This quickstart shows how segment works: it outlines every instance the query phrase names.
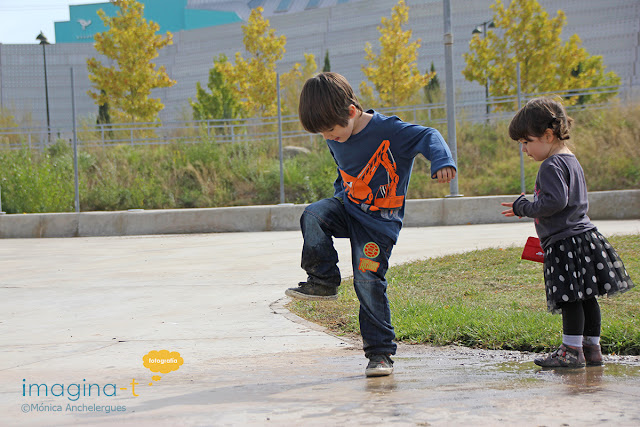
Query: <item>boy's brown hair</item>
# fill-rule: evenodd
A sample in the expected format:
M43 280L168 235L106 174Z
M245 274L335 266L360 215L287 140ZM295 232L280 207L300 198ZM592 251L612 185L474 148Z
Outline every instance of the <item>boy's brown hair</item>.
M309 133L319 133L329 130L337 125L345 127L349 120L349 106L353 104L361 113L363 110L346 78L339 74L332 72L323 72L305 82L300 95L299 108L299 117L302 125Z
M530 137L540 137L545 133L546 129L551 129L556 137L560 140L568 140L570 137L570 130L573 123L573 119L567 115L565 108L561 103L550 98L534 98L527 102L516 114L513 118L509 126L509 135L512 140L517 141L524 139L530 141Z

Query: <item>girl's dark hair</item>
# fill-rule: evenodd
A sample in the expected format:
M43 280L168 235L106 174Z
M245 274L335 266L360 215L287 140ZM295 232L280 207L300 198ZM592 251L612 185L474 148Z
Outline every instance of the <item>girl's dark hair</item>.
M323 72L305 82L300 95L299 108L299 117L302 125L309 133L319 133L330 129L337 125L345 127L349 120L349 107L352 103L361 113L363 110L347 80L342 75L331 72Z
M570 130L573 123L573 119L567 115L566 111L563 105L559 102L549 98L535 98L527 102L516 114L513 118L509 126L509 135L512 140L519 141L523 139L528 140L532 137L541 137L547 129L551 129L556 137L560 140L568 140L570 137Z

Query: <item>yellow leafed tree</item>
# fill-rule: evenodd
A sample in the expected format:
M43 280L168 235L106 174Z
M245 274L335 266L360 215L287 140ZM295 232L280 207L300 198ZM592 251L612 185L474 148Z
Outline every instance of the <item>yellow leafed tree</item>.
M246 50L249 55L248 59L243 58L240 52L236 52L235 65L228 62L221 66L220 70L227 80L233 83L244 112L249 116L273 116L277 115L276 68L276 62L282 58L285 52L286 36L276 36L274 29L270 28L269 21L262 16L262 6L252 10L247 23L241 27L244 35L243 42Z
M305 61L304 65L296 63L290 71L281 75L281 99L283 114L298 114L298 107L300 92L306 80L314 76L317 70L317 65L313 54L304 53Z
M516 64L520 62L521 91L528 94L565 91L579 89L618 85L621 79L613 72L606 72L601 56L590 56L585 49L581 47L581 40L575 33L564 44L560 36L566 21L565 13L559 10L554 18L550 19L547 13L536 0L513 0L507 9L501 0L497 0L491 7L494 12L493 22L496 29L487 33L483 38L476 34L469 43L470 53L463 54L467 66L462 73L466 79L485 85L489 79L490 96L502 96L515 95L517 91L517 77ZM601 93L584 97L566 95L565 103L601 101L615 94L609 93Z
M95 47L98 52L110 59L113 65L107 66L95 58L87 59L89 78L95 90L87 93L99 105L108 104L110 113L119 122L152 122L157 120L157 115L164 107L160 100L150 97L152 89L172 86L176 82L170 79L164 67L157 68L151 61L158 56L158 51L172 42L172 36L169 32L164 36L157 34L159 28L158 24L146 20L143 15L144 5L134 0L110 0L118 9L116 17L108 17L102 9L97 12L108 31L95 35Z
M417 67L417 51L421 44L421 39L411 42L412 30L403 30L401 26L408 22L409 9L404 0L400 0L397 5L393 7L391 18L381 17L381 26L377 27L381 34L380 41L380 53L376 56L370 43L366 43L365 50L368 65L362 67L362 71L373 86L378 95L378 100L375 99L372 87L365 82L360 83L360 95L366 104L378 104L382 107L406 105L417 102L422 90L436 73L428 73L422 74Z

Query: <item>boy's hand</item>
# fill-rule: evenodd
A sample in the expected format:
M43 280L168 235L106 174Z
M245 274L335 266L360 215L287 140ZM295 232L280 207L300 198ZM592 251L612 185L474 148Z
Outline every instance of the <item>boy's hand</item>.
M438 170L436 173L436 177L439 183L448 183L453 179L455 178L456 174L456 169L450 166L448 166Z

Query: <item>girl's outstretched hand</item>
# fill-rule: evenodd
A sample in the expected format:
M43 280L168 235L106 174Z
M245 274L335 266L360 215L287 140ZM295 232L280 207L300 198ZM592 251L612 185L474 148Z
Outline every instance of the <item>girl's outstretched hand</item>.
M513 202L504 202L500 205L510 208L506 210L501 212L504 216L509 217L511 217L516 216L513 210ZM521 193L521 197L525 195L525 193ZM518 218L523 218L520 216L518 216Z
M513 202L504 202L500 204L503 206L511 208L507 210L501 212L504 216L508 217L512 217L516 215L514 214L513 210Z

